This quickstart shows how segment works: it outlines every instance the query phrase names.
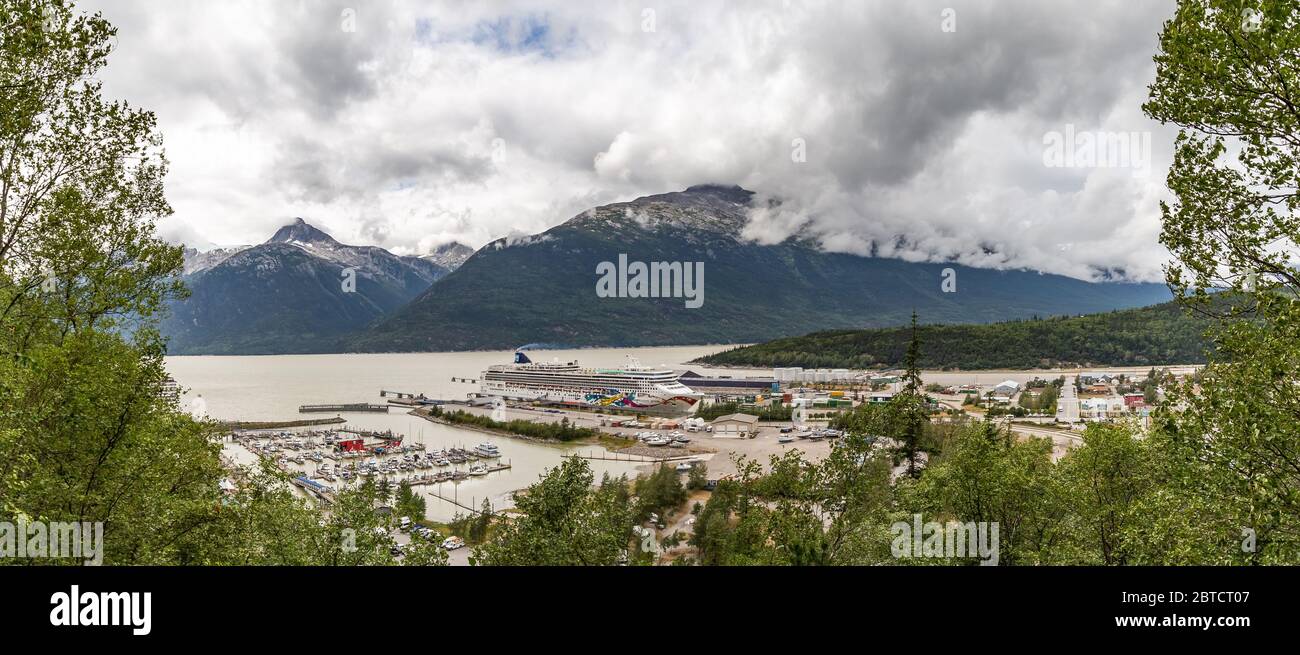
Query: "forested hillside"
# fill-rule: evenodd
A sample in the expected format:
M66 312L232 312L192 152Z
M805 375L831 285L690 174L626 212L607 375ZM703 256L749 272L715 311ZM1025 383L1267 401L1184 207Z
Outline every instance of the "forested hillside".
M1035 318L990 324L966 325L922 325L921 338L924 345L921 366L928 369L1046 368L1060 366L1135 366L1199 363L1206 361L1205 320L1187 315L1177 304L1170 302L1149 307L1072 317ZM744 366L799 366L807 368L850 368L897 367L903 360L910 335L909 328L824 331L725 351L699 360L706 364Z

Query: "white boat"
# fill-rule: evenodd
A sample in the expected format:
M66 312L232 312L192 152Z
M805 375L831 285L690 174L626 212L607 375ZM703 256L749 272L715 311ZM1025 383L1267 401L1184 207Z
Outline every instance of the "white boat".
M471 466L468 472L470 476L480 476L487 475L489 471L488 471L487 467L481 464L478 464Z
M656 447L667 446L671 441L665 437L654 437L649 439L645 442L647 445Z
M783 434L778 437L778 443L789 443L793 442L797 439L794 435L787 433L788 434Z
M548 363L532 362L524 352L516 352L513 364L491 366L481 374L481 394L506 399L590 407L606 407L658 413L688 413L704 396L679 382L680 375L670 370L643 367L634 358L623 368L581 368L576 361Z
M489 442L485 442L476 446L474 450L475 453L486 457L500 457L500 453L497 446Z
M676 472L689 472L693 467L692 463L688 462L682 462L676 465Z

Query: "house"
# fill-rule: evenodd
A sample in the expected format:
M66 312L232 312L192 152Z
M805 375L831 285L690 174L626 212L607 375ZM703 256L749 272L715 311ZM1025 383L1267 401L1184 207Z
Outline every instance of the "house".
M1123 396L1125 405L1129 408L1136 408L1145 405L1145 394L1141 393L1128 393Z
M1086 372L1078 374L1078 380L1080 384L1085 386L1092 385L1107 385L1113 381L1114 377L1109 374L1102 372Z
M720 437L743 437L757 432L758 417L753 415L745 414L730 414L719 417L712 422L713 434Z
M1104 397L1102 398L1087 398L1079 400L1079 415L1082 420L1089 421L1104 421L1110 419L1123 417L1128 413L1128 407L1122 397Z

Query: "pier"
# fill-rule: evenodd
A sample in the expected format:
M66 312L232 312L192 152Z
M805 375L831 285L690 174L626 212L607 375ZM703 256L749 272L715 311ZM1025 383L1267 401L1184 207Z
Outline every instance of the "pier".
M368 412L387 413L390 405L386 404L354 403L352 404L335 404L301 405L299 408L299 413L332 412Z
M393 405L397 405L407 407L419 407L429 405L442 405L445 401L429 398L423 393L398 391L381 389L379 394L381 398L389 398L388 403Z
M403 435L399 435L394 433L390 430L381 431L369 430L347 427L337 428L337 432L383 440L390 440L401 441L404 439Z
M317 499L325 505L333 505L336 501L334 494L330 489L310 479L304 474L290 478L291 484L300 488L309 495Z
M380 389L380 397L386 397L391 396L397 399L422 399L426 398L425 394L421 393L388 390Z

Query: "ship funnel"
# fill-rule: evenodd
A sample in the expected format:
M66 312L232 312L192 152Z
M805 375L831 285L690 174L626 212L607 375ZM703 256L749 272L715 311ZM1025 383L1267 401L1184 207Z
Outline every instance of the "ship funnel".
M516 364L525 364L532 363L525 353L521 351L515 351L514 362Z

